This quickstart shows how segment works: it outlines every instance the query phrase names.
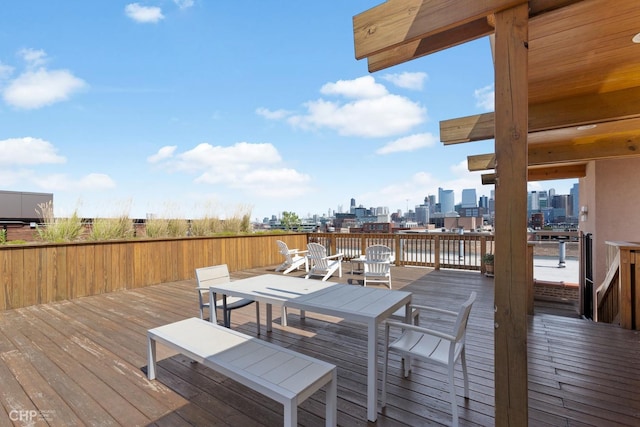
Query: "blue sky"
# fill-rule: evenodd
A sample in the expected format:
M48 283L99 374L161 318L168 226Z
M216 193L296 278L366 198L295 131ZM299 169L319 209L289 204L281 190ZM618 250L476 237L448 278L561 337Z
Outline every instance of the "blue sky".
M129 216L142 219L148 213L169 217L230 216L249 211L257 220L291 210L301 216L348 210L351 197L365 207L387 206L391 211L412 209L440 187L454 190L457 203L464 188L476 188L478 196L491 194L492 186L481 186L480 174L467 172L466 155L493 152L493 140L445 147L439 141L439 121L493 110L493 69L489 42L486 38L375 73L368 73L366 60L355 60L352 18L382 1L259 1L152 0L136 2L111 0L74 1L24 0L4 4L0 20L0 190L54 193L55 215L66 216L76 210L83 217ZM530 190L555 188L557 193L565 195L576 180L530 183Z

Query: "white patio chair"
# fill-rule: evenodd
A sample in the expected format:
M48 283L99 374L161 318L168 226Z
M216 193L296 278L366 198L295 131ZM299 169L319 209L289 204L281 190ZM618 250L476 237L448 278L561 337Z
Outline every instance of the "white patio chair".
M286 243L280 240L276 241L280 253L284 256L285 260L280 266L276 268L276 272L284 270L282 274L287 274L295 269L298 270L303 264L307 273L308 269L307 251L301 251L297 249L289 249Z
M382 245L373 245L366 248L365 255L365 259L363 263L363 271L364 287L369 283L383 283L391 289L391 250L388 246Z
M327 256L326 248L322 245L317 243L308 243L307 247L310 264L310 268L308 274L304 277L307 279L312 276L323 276L322 281L325 281L338 270L339 277L342 277L342 264L343 254L339 253L331 256Z
M405 305L391 314L390 319L399 321L404 323L405 319L406 307ZM411 322L415 325L419 325L419 318L420 310L414 306L411 306L410 316Z
M231 282L227 264L213 266L200 268L196 269L197 290L199 299L200 318L204 319L204 309L211 309L209 301L209 286L222 283L226 283ZM214 295L214 309L223 308L223 323L225 327L230 327L230 318L232 310L246 306L254 302L253 300L245 299L237 297L227 297L226 311L224 309L222 299L216 300ZM259 325L259 305L256 301L256 318ZM212 315L210 310L210 317Z
M395 321L387 321L385 331L385 350L382 381L382 407L386 406L386 389L388 365L388 355L389 351L400 354L403 360L404 376L408 376L411 369L411 358L447 367L448 373L450 401L452 408L452 426L458 426L458 412L454 382L455 363L460 359L462 367L464 386L464 397L468 400L468 380L465 353L465 346L466 328L473 303L476 297L476 293L472 292L469 298L461 306L458 312L451 311L433 307L419 306L411 306L424 311L429 311L445 315L456 322L448 333ZM399 337L390 343L390 327L398 328L402 331Z

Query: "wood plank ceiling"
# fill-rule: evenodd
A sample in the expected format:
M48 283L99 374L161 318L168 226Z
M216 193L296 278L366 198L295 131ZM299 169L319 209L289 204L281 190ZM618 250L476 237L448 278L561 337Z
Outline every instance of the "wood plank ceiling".
M584 176L587 163L592 160L640 155L640 39L640 1L634 0L530 0L529 5L528 82L529 88L529 180L569 178ZM370 71L375 71L491 34L494 13L525 2L521 0L493 0L460 2L443 0L390 0L354 17L354 36L357 59L367 58ZM440 136L444 145L494 138L494 113L441 121ZM469 170L489 170L494 168L494 155L469 156Z

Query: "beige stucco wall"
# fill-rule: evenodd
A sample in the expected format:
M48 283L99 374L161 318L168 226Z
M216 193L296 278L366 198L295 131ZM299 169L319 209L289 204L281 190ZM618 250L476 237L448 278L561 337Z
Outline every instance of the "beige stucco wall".
M594 276L594 287L600 286L606 275L605 253L605 241L631 241L640 242L640 158L629 158L627 159L603 160L592 162L587 166L587 173L585 178L580 179L579 186L580 206L587 206L588 211L585 222L580 218L579 226L581 231L593 234Z

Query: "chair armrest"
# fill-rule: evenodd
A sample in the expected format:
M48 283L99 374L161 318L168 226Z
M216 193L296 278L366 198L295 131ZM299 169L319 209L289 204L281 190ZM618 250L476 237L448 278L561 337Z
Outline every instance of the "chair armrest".
M290 249L288 252L289 255L302 255L307 253L308 251L306 250Z
M458 313L453 311L442 309L435 307L419 305L416 305L412 304L411 307L413 308L417 308L421 310L435 312L449 315L456 316L457 318Z
M342 259L344 256L344 254L342 253L337 253L339 254L330 255L332 256L327 256L326 259L333 259L338 258Z
M201 291L209 291L209 287L196 287L196 290Z
M454 336L438 331L422 327L393 320L386 320L386 328L395 327L404 330L410 330L434 336L453 342L457 339Z

